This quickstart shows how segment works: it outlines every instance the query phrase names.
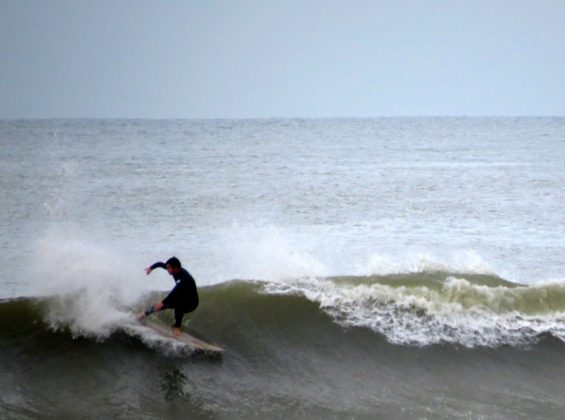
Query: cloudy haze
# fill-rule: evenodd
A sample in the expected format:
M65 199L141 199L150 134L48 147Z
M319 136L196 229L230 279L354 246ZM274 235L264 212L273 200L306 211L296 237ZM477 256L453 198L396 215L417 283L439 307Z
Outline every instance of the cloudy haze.
M565 1L214 1L0 1L0 118L42 118L65 117L118 118L122 117L173 118L324 117L422 115L565 115Z

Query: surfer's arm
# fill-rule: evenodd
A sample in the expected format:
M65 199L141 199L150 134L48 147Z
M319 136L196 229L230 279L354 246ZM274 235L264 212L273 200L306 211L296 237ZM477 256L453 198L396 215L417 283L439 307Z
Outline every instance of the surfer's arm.
M155 312L157 312L163 309L164 308L164 304L161 302L160 302L153 305L149 306L145 312L145 316L147 316Z
M151 305L143 312L137 315L137 319L138 321L142 321L148 316L156 312L161 311L164 307L164 303L160 302L153 305Z
M157 262L145 269L146 273L146 274L150 274L155 268L161 268L166 269L166 264L162 262Z

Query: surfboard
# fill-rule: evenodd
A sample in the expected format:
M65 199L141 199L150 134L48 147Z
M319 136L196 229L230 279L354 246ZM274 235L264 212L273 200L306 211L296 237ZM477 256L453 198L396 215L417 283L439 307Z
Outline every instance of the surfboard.
M152 330L161 336L169 339L176 340L184 344L194 351L199 352L221 355L224 351L224 349L218 346L208 343L189 334L182 332L179 336L174 336L171 327L167 327L159 323L152 320L144 319L146 320L140 321L140 324Z

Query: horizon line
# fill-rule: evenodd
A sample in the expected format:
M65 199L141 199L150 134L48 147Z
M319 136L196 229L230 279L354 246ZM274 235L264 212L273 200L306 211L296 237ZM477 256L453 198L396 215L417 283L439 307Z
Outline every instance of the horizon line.
M392 115L370 116L339 116L311 117L291 116L279 117L275 116L271 117L118 117L120 116L112 117L0 117L0 121L28 121L81 120L93 120L91 121L110 120L133 121L138 120L161 121L226 121L260 121L283 120L359 120L380 119L433 118L467 118L471 119L478 118L495 118L499 119L508 118L564 118L565 114L561 115L540 114L506 115L441 115Z

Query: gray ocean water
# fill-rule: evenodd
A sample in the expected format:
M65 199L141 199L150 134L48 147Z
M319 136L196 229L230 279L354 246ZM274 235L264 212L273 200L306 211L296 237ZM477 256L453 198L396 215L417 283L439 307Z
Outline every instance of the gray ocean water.
M377 119L271 120L70 120L0 121L0 242L1 384L0 415L7 418L47 416L205 418L281 417L348 418L558 418L563 414L565 343L565 118L381 118ZM133 312L158 298L173 284L165 272L144 276L143 267L176 254L195 277L202 293L202 304L189 321L191 331L226 348L224 359L211 361L178 353L123 330Z

